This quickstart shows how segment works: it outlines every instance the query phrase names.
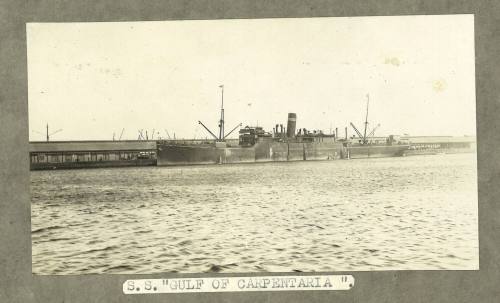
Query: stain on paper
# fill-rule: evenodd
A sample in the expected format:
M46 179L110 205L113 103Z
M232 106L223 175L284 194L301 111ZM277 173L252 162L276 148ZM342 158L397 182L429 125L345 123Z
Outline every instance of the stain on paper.
M436 92L441 92L445 90L447 86L446 82L444 80L440 79L441 80L435 80L433 83L433 90Z
M387 64L395 66L399 66L401 64L401 60L400 62L399 58L395 57L389 57L387 58L386 58L384 63Z

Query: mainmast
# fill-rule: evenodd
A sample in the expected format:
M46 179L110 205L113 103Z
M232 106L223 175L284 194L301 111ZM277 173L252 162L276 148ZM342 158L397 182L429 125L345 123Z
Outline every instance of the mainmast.
M221 88L221 114L219 124L219 139L221 142L224 138L224 85L220 85L219 87Z
M369 102L369 94L367 94L367 104L366 113L365 124L363 138L363 143L365 144L367 140L366 139L366 135L368 124L368 118Z
M227 137L237 129L237 127L241 126L242 124L240 123L228 133L226 134L225 135L224 128L224 122L225 124L224 117L224 85L220 85L221 91L221 114L219 122L219 133L217 137L214 133L216 132L213 132L200 121L198 121L199 124L203 126L212 137L214 137L215 141L224 142L226 138Z

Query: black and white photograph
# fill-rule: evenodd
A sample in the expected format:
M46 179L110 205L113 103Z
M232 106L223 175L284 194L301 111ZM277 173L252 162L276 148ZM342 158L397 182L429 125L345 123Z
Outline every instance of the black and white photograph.
M314 273L344 271L428 270L479 270L474 23L473 14L441 15L106 22L34 22L26 24L31 215L32 274L41 275L193 273Z

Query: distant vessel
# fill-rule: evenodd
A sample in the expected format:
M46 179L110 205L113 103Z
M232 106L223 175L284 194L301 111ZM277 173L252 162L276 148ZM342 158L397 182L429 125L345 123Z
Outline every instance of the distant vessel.
M204 140L170 140L158 141L157 165L183 165L241 163L320 160L352 159L358 158L402 156L409 146L406 142L402 141L396 136L390 136L383 142L369 140L375 131L375 127L367 136L368 116L368 104L365 123L364 136L359 131L351 122L360 139L347 139L347 128L345 139L338 139L336 134L325 134L320 130L311 131L304 128L296 129L297 115L289 112L286 128L281 124L276 124L271 133L265 131L262 127L248 126L239 129L239 141L226 140L227 136L233 132L240 124L227 134L224 133L223 85L222 90L222 96L221 117L219 123L219 136L217 136L200 121L199 122L214 139L210 141Z

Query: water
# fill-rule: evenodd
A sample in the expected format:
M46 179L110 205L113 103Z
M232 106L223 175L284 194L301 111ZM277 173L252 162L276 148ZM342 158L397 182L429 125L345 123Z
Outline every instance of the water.
M41 171L31 172L32 208L32 248L33 274L137 273L178 272L258 272L454 269L478 269L477 174L475 154L461 154L354 160L178 167L155 167Z

